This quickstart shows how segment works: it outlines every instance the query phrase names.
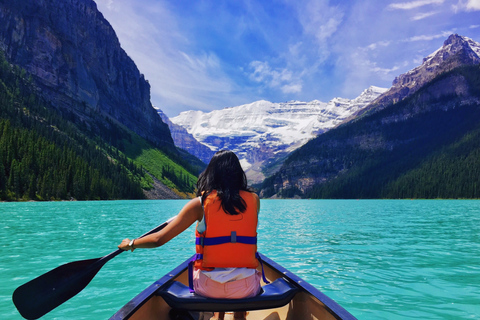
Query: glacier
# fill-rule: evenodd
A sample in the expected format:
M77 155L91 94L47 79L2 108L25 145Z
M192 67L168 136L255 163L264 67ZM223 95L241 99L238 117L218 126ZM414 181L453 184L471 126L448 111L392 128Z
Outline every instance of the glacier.
M311 139L340 124L365 107L389 89L371 86L354 99L335 98L326 103L318 100L314 100L309 102L293 101L278 103L261 100L248 104L216 110L207 113L200 111L186 111L170 119L172 123L182 127L199 142L214 151L225 149L232 150L237 154L246 173L250 183L259 183L265 178L264 171L266 165L297 149Z

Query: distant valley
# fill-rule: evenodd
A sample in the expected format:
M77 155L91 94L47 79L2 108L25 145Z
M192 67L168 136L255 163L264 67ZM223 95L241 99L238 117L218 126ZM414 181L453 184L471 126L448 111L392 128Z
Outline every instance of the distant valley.
M480 44L471 39L454 34L447 39L442 47L425 58L421 65L397 77L389 89L370 87L354 100L337 98L327 103L317 101L276 103L260 101L245 105L206 113L195 111L184 112L171 119L170 127L175 126L180 134L173 138L176 144L184 140L197 140L203 148L207 146L210 150L231 149L238 153L251 182L262 182L260 189L263 197L364 198L435 198L480 197L479 181L480 161L477 156L480 151L475 142L480 127L478 111L480 99L479 67L480 57ZM190 143L189 152L194 153L199 144Z
M205 113L200 111L186 111L171 119L169 124L175 144L196 155L207 163L213 153L205 153L204 159L196 150L201 147L197 144L185 145L185 141L196 140L213 152L223 149L228 149L237 153L250 181L254 183L258 183L263 181L271 166L310 140L336 126L360 111L388 89L371 86L354 99L335 98L326 103L316 100L309 102L293 101L282 103L274 103L267 101L258 101L248 104Z

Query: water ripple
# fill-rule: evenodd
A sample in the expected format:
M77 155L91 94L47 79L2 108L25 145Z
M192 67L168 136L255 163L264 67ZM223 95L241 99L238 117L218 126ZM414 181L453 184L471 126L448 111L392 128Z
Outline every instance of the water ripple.
M259 250L315 286L340 304L359 319L480 319L480 201L308 200L262 200L259 230ZM15 288L27 281L66 262L100 257L116 249L118 242L125 237L134 237L144 233L177 213L186 201L167 200L163 201L116 201L37 203L0 203L0 238L9 240L1 245L0 313L3 320L21 319L11 301L11 294ZM147 286L193 254L193 227L160 249L153 250L137 250L133 253L125 253L109 262L99 273L84 291L49 314L48 319L106 319Z

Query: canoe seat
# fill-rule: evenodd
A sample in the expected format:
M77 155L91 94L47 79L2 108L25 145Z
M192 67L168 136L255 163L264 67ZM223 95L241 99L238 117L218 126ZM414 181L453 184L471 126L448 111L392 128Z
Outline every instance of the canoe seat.
M262 292L255 297L242 299L217 299L204 297L190 292L189 287L177 281L173 281L166 286L157 290L156 294L162 297L172 309L179 309L191 311L214 311L218 312L227 311L249 311L282 307L291 301L291 300L298 291L298 288L293 285L283 278L279 278L274 281L262 287Z

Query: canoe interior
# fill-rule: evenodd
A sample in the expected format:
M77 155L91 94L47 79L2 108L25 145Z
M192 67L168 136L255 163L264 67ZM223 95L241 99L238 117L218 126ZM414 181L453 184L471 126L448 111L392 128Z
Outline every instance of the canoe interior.
M279 308L264 310L249 311L246 320L296 320L301 319L318 320L343 319L343 317L335 316L331 309L329 308L316 297L302 288L287 305ZM143 320L170 320L169 312L171 308L167 304L162 297L156 295L152 295L148 298L143 300L146 302L131 315L123 317L120 319ZM269 281L273 281L278 278L285 275L268 264L264 262L265 275ZM191 319L200 320L208 320L213 316L213 312L190 312ZM172 278L174 281L178 281L188 286L188 277L187 270L185 269ZM233 320L233 314L227 313L224 320Z

